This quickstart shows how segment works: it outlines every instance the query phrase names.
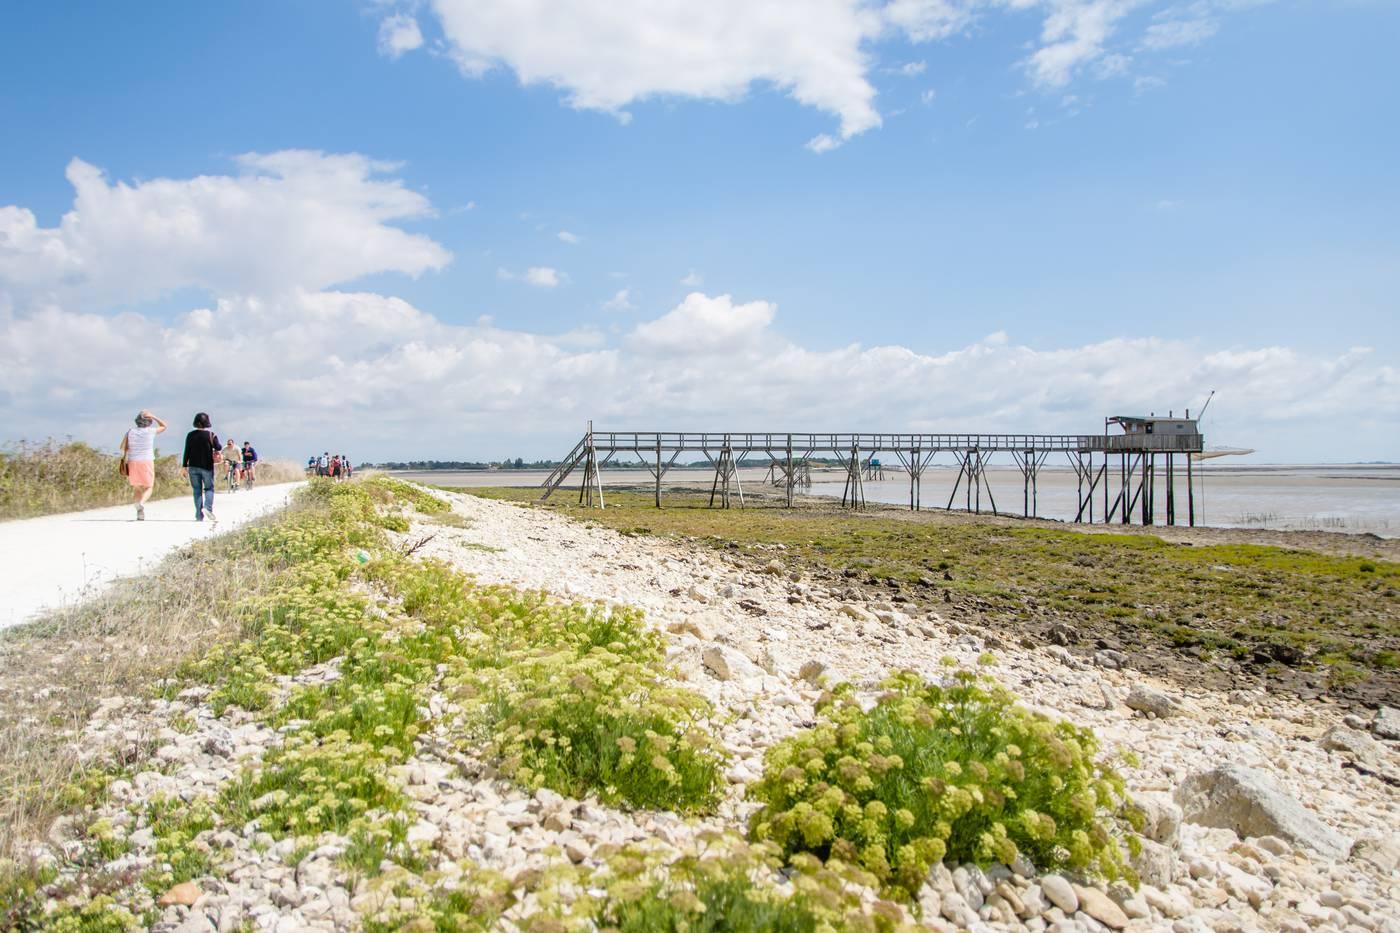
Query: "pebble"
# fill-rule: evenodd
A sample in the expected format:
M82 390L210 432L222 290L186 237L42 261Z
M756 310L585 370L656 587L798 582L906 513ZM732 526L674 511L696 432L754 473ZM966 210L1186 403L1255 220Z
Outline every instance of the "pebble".
M1062 876L1055 874L1051 874L1041 877L1040 886L1047 899L1067 915L1073 915L1079 908L1079 900L1072 885Z

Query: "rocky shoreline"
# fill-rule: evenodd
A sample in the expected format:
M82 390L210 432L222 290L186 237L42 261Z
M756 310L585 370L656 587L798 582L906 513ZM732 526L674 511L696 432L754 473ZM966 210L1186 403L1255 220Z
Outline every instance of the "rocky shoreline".
M702 819L617 809L544 791L531 795L496 777L488 762L444 750L429 731L417 739L414 757L394 770L415 808L410 838L430 854L427 870L398 869L354 884L336 861L350 841L326 833L309 851L255 832L205 831L189 844L220 852L218 877L178 886L165 894L158 930L233 930L246 921L264 930L342 929L376 916L411 913L419 877L456 871L459 860L487 866L521 883L560 858L587 867L629 841L650 841L684 851L710 830L741 830L755 805L745 800L743 787L759 779L765 749L812 721L822 684L844 679L872 692L889 672L907 668L935 677L946 655L970 666L995 643L993 674L1034 710L1094 728L1108 753L1131 753L1137 761L1119 768L1147 814L1138 889L1035 874L1029 865L938 868L921 893L922 922L935 929L1004 930L1400 930L1400 796L1393 783L1400 771L1393 712L1370 721L1315 702L1253 690L1185 689L1144 676L1123 656L1081 658L1059 646L1025 647L968 617L953 618L829 585L774 555L765 565L672 541L616 533L549 512L446 493L466 527L416 525L397 537L485 582L546 590L563 598L639 607L670 639L670 660L688 685L729 714L716 728L729 757L727 795L715 815ZM281 741L280 732L234 707L215 717L203 688L191 688L173 700L115 699L104 703L85 737L94 754L154 752L151 765L111 787L111 801L98 813L129 846L105 871L138 873L162 856L137 813L161 797L188 802L204 797ZM278 681L281 688L338 677L333 662ZM61 821L50 836L53 849L81 848L77 827ZM439 691L429 701L430 720L443 718L452 701ZM504 916L507 924L531 913L528 897Z

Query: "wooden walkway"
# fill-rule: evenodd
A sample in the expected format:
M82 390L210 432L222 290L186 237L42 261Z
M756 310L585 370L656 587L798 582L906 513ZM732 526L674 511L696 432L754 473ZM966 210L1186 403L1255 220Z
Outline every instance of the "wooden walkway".
M548 499L576 469L583 468L579 502L604 507L600 468L620 456L635 457L653 477L656 507L662 507L662 479L684 454L703 456L715 469L709 504L725 508L744 501L737 471L745 465L771 469L790 506L813 457L834 458L846 472L842 506L858 509L865 507L863 484L874 457L893 455L910 478L910 509L922 509L922 475L938 454L951 455L959 469L945 508L951 509L961 491L967 511L982 512L984 494L989 512L1000 514L985 473L992 454L1009 454L1023 475L1023 516L1037 515L1037 474L1052 454L1064 454L1077 475L1079 506L1075 521L1095 521L1096 505L1100 521L1129 523L1137 513L1145 525L1155 521L1155 480L1159 466L1166 465L1166 523L1176 524L1175 480L1178 456L1186 462L1188 522L1194 526L1194 496L1191 482L1192 456L1204 450L1201 434L1115 435L1110 433L1069 435L1040 434L735 432L595 431L590 428L542 485L542 499Z

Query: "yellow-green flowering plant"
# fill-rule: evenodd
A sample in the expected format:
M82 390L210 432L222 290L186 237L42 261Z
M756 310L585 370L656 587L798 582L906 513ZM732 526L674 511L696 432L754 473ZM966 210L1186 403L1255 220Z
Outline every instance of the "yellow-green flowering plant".
M855 864L873 874L895 897L915 898L931 866L939 862L1009 863L1021 854L1042 869L1073 869L1114 879L1132 876L1122 845L1136 845L1123 781L1112 768L1096 759L1098 745L1090 730L1037 715L1018 705L1013 695L986 675L956 670L945 685L932 683L909 671L894 675L870 709L863 708L850 685L839 685L823 699L819 724L771 748L766 758L763 779L749 789L749 797L764 803L749 822L752 839L775 842L787 854L805 853Z

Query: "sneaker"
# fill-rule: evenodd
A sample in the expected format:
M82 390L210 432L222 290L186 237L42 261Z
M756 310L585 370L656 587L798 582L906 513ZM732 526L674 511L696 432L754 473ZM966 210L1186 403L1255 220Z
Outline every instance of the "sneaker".
M216 523L218 520L213 510L209 509L210 510L206 510L206 514L211 522Z
M143 505L137 504L136 509L137 521L144 521L145 517L145 511Z

